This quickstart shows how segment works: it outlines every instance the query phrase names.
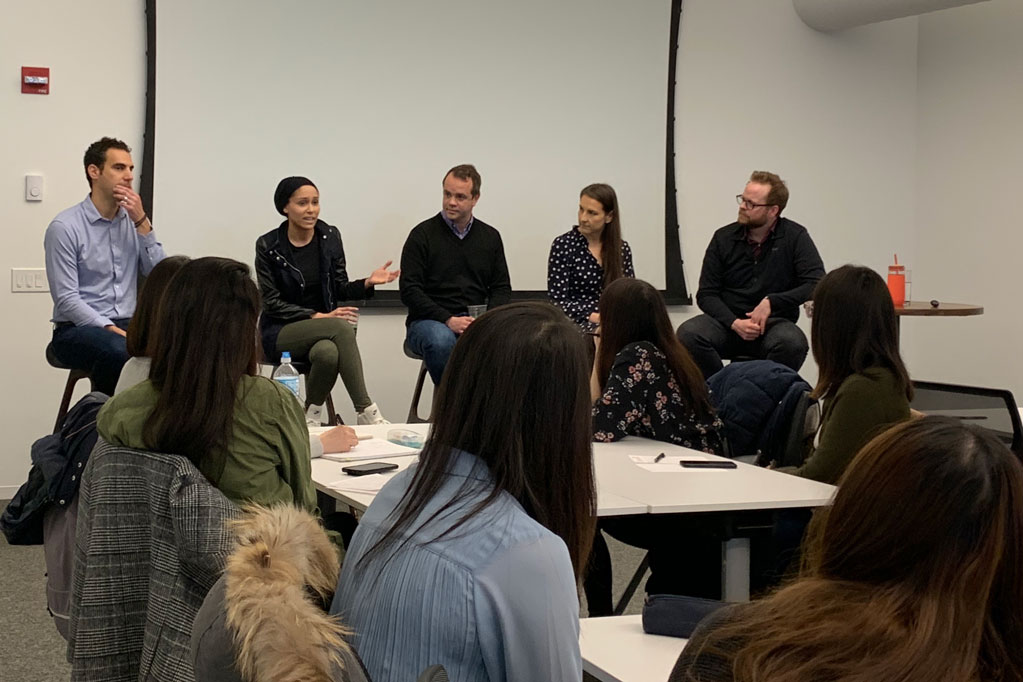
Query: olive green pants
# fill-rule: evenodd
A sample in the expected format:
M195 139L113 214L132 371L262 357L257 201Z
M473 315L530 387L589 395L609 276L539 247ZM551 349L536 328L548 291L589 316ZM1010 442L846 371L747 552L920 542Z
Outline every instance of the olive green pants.
M310 363L310 369L306 379L306 397L309 404L323 405L339 374L357 411L362 411L373 402L366 389L361 358L356 340L356 327L347 321L339 318L317 318L290 323L283 327L277 339L276 349L280 352L289 351L293 359Z

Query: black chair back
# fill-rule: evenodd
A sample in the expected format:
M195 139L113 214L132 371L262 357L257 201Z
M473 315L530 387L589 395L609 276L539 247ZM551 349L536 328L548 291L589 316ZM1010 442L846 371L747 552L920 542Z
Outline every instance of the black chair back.
M1012 450L1023 459L1023 423L1015 400L1010 390L967 386L925 381L913 381L914 397L911 403L912 408L929 415L949 416L991 431L996 435Z

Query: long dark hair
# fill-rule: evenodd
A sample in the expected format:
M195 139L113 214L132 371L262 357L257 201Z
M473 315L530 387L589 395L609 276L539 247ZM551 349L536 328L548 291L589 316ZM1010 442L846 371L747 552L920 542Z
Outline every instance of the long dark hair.
M593 183L581 189L580 197L585 196L600 202L605 213L611 216L611 221L605 224L601 234L601 257L604 274L602 283L605 287L612 282L624 276L623 244L621 230L620 211L615 190L609 185L601 183Z
M164 258L149 273L139 293L135 310L127 330L126 346L128 355L132 357L151 357L156 339L155 332L157 311L164 293L173 276L187 263L191 260L188 256L176 255Z
M544 302L523 302L504 305L478 318L458 340L448 362L433 405L434 422L411 485L392 514L393 524L363 558L393 545L423 511L444 483L454 448L474 454L486 465L494 484L488 495L465 516L454 520L439 537L449 535L505 491L517 500L528 515L565 540L577 578L588 557L595 525L595 487L592 468L590 411L587 384L587 356L582 336L558 308ZM430 520L444 518L460 499L473 491L469 480L456 498L431 515Z
M937 680L956 682L1023 681L1023 464L990 432L943 417L926 417L905 422L876 437L861 450L842 477L832 507L816 513L809 532L809 549L800 579L771 596L747 607L742 619L714 631L705 645L707 652L720 651L736 641L744 642L734 659L734 679L808 682L825 677L830 680Z
M650 284L642 280L622 277L605 288L600 300L598 310L600 317L600 342L595 362L600 388L604 388L616 355L628 344L641 341L650 342L664 354L685 403L691 407L699 418L710 418L713 414L706 383L702 374L689 353L678 339L673 329L661 294Z
M819 368L819 378L813 394L818 399L837 390L843 381L851 375L876 367L886 368L894 374L900 388L904 390L908 400L912 399L912 384L899 352L898 329L892 299L885 283L877 273L863 266L845 265L828 273L816 286L813 297L814 305L811 321L811 345L814 358Z
M157 403L143 430L143 439L148 449L182 455L192 461L215 485L223 473L227 446L230 439L239 384L243 375L254 375L260 355L256 326L260 308L260 297L247 265L230 259L204 256L181 267L164 294L157 316L158 343L153 352L149 378L159 393Z

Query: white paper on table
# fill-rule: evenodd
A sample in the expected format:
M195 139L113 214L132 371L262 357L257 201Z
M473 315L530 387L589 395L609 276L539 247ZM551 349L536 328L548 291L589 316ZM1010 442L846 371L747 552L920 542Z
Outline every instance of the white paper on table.
M727 469L685 469L679 464L683 460L713 461L717 459L709 455L704 455L697 453L693 453L680 456L674 455L666 456L655 462L657 455L629 455L629 459L643 469L654 472L710 471L727 471Z
M373 437L359 442L351 451L343 453L324 453L323 458L333 461L347 462L394 457L413 456L418 454L419 450L390 442L385 439Z
M361 476L349 476L329 484L328 487L339 492L370 493L374 493L379 492L382 488L393 476L394 472L386 474L372 474Z

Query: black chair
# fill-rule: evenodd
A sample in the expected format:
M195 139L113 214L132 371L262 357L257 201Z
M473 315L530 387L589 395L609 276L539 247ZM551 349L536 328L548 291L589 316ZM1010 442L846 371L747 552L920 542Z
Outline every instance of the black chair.
M48 364L55 368L69 371L64 392L59 407L53 431L55 433L59 432L70 406L76 384L79 380L88 379L90 383L90 391L96 390L89 371L72 368L59 360L55 355L50 342L45 349L45 354Z
M819 402L811 396L810 392L805 392L800 398L793 409L788 432L777 462L778 467L797 466L802 465L811 449L812 443L820 424L821 415ZM757 464L766 465L766 461Z
M925 381L913 381L914 397L911 403L912 408L929 415L939 415L952 417L988 430L995 434L1014 452L1023 459L1023 423L1015 400L1010 390L967 386Z
M423 357L413 351L406 341L403 345L403 350L406 356L410 358L421 362L420 368L413 394L411 401L406 423L428 423L430 420L430 416L425 419L419 416L418 410L422 392L428 372Z

